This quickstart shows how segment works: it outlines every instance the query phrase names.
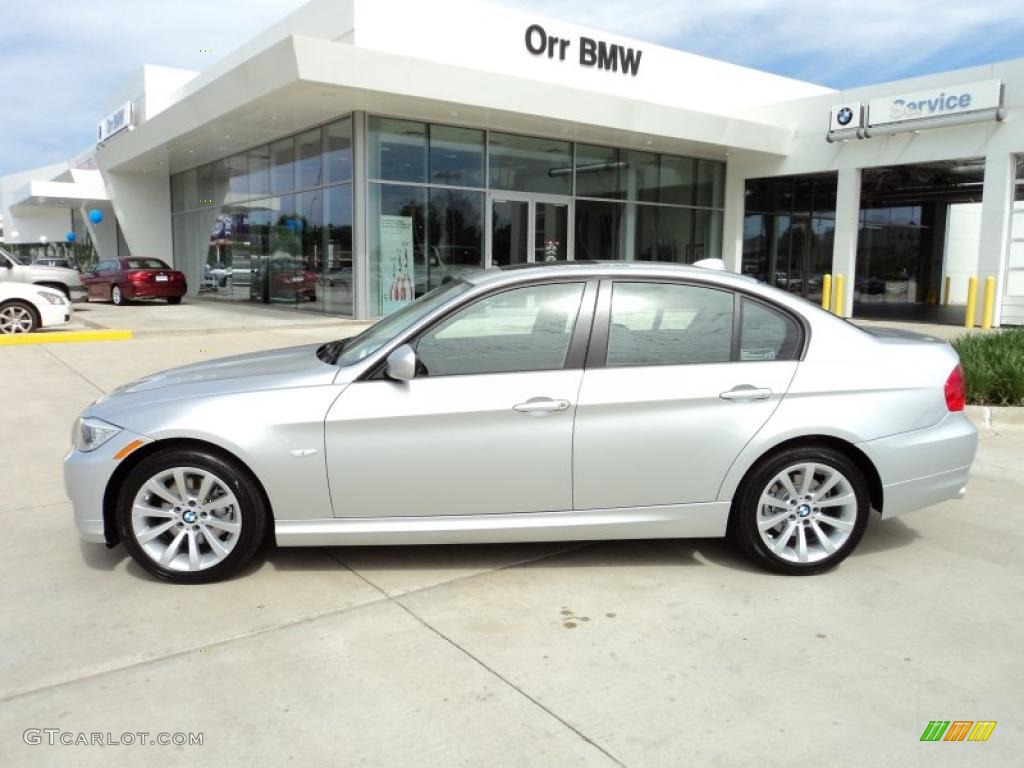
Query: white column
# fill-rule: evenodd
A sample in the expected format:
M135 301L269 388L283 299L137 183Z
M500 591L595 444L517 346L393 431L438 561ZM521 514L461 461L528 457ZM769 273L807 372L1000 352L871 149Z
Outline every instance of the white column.
M726 269L735 272L740 272L742 268L743 238L743 231L745 212L745 176L738 162L727 162L726 169L724 199L725 207L723 219L722 257Z
M835 285L835 276L840 273L844 275L844 287L843 308L845 318L852 315L859 221L861 184L861 169L856 169L839 170L836 205L836 219L832 265L833 283Z
M79 213L89 234L97 254L98 260L117 258L116 220L113 209L108 202L84 204L79 208ZM93 223L89 216L89 210L98 209L103 215L103 219L99 224Z
M1008 253L1008 246L1015 177L1015 165L1013 156L1006 154L986 155L981 216L978 261L978 284L977 321L981 322L982 316L985 279L991 275L996 281L996 298L993 325L998 326L1000 322Z
M165 172L122 172L104 171L103 175L114 212L132 255L158 258L173 266L172 232L169 175Z

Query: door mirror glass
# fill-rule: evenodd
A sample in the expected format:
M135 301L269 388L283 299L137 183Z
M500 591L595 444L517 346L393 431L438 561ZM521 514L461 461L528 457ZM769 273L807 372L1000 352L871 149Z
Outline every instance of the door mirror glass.
M417 365L417 357L414 349L406 344L395 349L388 355L386 363L386 375L390 378L397 381L409 381L415 378Z

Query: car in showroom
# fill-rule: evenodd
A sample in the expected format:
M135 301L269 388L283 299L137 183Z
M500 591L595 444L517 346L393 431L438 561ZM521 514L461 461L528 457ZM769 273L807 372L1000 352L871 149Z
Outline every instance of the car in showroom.
M235 574L267 540L283 546L420 544L730 536L758 564L784 574L813 574L840 563L857 546L873 509L886 518L963 495L976 447L977 431L964 412L964 383L956 352L941 339L893 331L865 331L797 297L742 276L702 267L665 264L566 262L468 273L409 303L352 339L238 356L168 370L120 387L87 407L74 427L63 473L78 532L86 541L123 544L152 575L180 583L206 582Z
M86 288L89 298L102 301L107 300L118 306L122 306L135 299L166 299L169 304L179 304L187 291L187 282L184 274L170 267L160 259L147 257L128 257L103 260L82 275L82 281Z
M82 277L77 269L68 268L33 262L29 257L0 248L0 282L11 282L42 286L59 291L68 299L84 298Z
M29 333L44 328L51 328L69 323L72 318L73 312L70 301L62 291L47 287L13 282L0 282L0 335Z

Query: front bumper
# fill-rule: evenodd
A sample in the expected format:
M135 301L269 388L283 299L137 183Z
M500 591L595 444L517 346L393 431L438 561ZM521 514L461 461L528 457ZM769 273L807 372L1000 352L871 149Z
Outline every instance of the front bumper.
M949 414L935 426L858 444L879 472L883 488L883 506L882 517L885 519L947 500L963 497L977 446L977 429L963 411Z
M83 452L72 447L64 458L63 473L66 492L72 504L75 525L81 538L88 542L104 543L106 539L103 510L105 493L112 476L122 460L115 459L115 454L135 439L149 444L150 438L124 430L94 451Z
M41 302L37 305L40 315L40 327L45 328L49 328L69 323L73 315L73 310L70 303L52 305L46 302Z

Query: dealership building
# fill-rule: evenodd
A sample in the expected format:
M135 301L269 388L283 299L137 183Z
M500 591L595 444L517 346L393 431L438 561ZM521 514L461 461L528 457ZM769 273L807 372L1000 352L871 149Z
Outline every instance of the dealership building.
M130 254L159 257L186 273L191 293L212 300L267 303L366 319L388 313L465 269L539 261L614 259L689 263L706 257L819 302L827 274L844 276L836 303L848 317L907 317L963 323L969 278L994 278L995 324L1024 324L1024 59L840 91L509 8L464 0L314 0L200 73L148 65L96 110L100 120L94 146L67 162L0 178L5 247L25 255L70 248L82 258L104 260Z

